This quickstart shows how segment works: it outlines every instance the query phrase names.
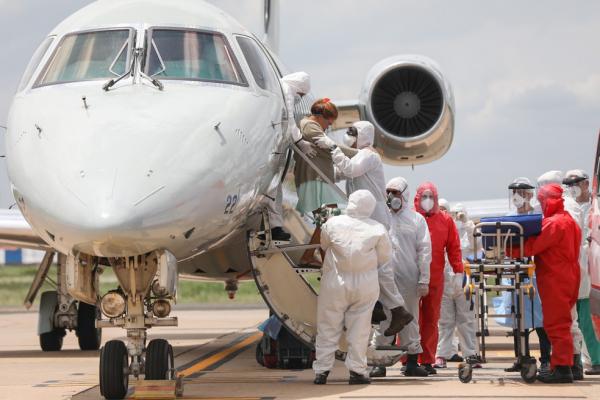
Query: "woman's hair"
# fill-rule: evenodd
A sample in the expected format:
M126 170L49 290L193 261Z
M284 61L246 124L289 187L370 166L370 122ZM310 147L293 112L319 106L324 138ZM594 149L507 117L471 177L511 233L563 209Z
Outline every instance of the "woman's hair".
M337 119L338 113L337 107L333 104L329 98L322 98L315 101L311 107L311 115L319 115L327 119Z

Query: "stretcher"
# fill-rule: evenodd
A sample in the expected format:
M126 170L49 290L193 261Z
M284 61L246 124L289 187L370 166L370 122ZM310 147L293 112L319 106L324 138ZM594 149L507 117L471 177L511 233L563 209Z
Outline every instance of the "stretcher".
M541 214L525 218L517 216L482 219L474 228L474 248L475 260L464 263L466 276L465 295L469 301L474 300L474 310L478 323L477 333L481 352L481 360L486 363L486 337L489 333L488 326L488 319L498 317L511 317L513 322L513 331L519 336L515 343L515 352L518 356L518 361L521 366L520 375L525 382L530 383L535 382L537 371L536 359L531 356L526 339L527 331L524 320L525 316L524 307L525 301L533 302L535 295L535 289L532 282L536 266L525 256L524 249L525 240L528 236L537 235L541 230ZM488 293L493 292L505 292L512 292L515 300L509 314L492 314L488 305ZM470 360L459 365L458 376L461 382L468 383L472 378L474 361ZM478 248L478 242L482 243L483 248Z

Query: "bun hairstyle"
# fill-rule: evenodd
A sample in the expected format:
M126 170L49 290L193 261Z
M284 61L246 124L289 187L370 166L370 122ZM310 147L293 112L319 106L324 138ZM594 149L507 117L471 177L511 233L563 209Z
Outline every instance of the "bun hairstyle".
M338 112L337 107L333 104L329 98L322 98L315 101L311 107L311 115L319 115L326 119L331 119L335 120L338 116Z

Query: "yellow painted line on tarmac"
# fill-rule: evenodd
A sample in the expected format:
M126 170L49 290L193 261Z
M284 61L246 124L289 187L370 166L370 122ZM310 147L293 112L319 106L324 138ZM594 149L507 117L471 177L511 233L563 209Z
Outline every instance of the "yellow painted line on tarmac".
M202 371L219 362L226 358L228 356L245 347L250 345L258 340L262 337L262 332L257 332L242 341L211 356L193 365L182 371L180 371L178 375L189 376Z

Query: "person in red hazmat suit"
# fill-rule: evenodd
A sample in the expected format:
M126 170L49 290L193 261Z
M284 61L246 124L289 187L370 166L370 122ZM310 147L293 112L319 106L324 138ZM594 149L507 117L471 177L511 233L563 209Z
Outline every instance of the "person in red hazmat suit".
M573 318L573 310L578 298L580 279L579 252L581 241L581 231L577 223L564 208L563 191L559 184L548 184L539 188L537 197L543 213L542 228L540 235L528 239L525 244L525 254L529 256L535 256L537 281L540 298L542 303L543 325L552 345L551 362L551 371L538 374L538 380L547 383L573 383L573 374L571 369L574 359L574 350L571 329Z
M419 311L419 323L421 339L422 352L419 357L420 364L431 374L435 374L436 370L431 365L435 362L435 357L438 340L438 324L444 287L444 268L446 264L445 254L454 273L454 279L460 279L462 285L464 270L462 260L459 235L454 222L449 214L442 212L439 208L437 188L431 182L425 182L418 187L414 201L415 210L425 217L429 230L431 238L432 259L430 267L430 281L428 287L419 288L419 293L421 300Z

